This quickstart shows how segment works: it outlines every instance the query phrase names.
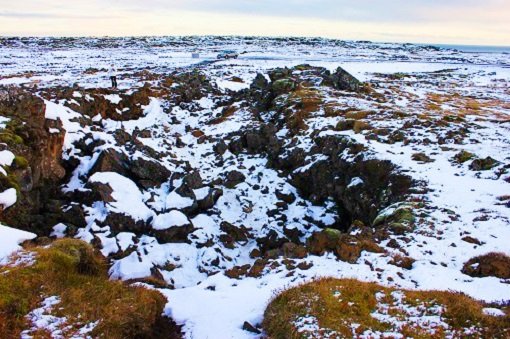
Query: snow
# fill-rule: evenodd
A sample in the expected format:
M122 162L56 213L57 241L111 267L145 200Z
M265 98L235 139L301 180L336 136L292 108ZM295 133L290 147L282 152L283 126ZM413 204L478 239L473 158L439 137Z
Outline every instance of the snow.
M228 279L223 272L235 265L254 264L248 254L256 245L256 239L272 231L282 234L283 227L265 212L276 209L275 190L297 196L281 215L286 218L285 229L301 232L301 241L318 229L309 219L333 226L338 217L331 199L317 207L302 198L281 173L270 168L264 156L226 153L222 156L215 155L212 142L199 143L188 131L200 128L208 137L224 139L228 143L238 131L260 124L248 110L241 109L221 124L208 124L211 118L221 113L223 98L210 95L193 102L194 110L172 105L165 97L151 99L140 119L120 122L92 115L96 126L82 126L74 119L82 116L56 101L46 100L46 118L61 120L65 129L64 158L75 156L81 162L64 188L65 192L84 191L86 183L100 182L111 185L113 202L85 205L87 226L78 230L78 238L91 242L96 236L101 240L103 255L134 248L130 255L113 263L110 272L112 278L126 280L147 277L154 266L174 265L176 269L160 272L176 288L161 290L169 299L166 310L185 330L187 338L252 338L256 336L241 329L244 321L259 325L268 301L277 291L322 276L346 277L412 289L451 289L488 301L509 299L510 286L496 278L471 278L461 273L462 265L472 257L494 251L510 254L508 248L510 211L497 197L508 195L509 187L504 175L498 178L493 171L478 173L468 170L468 164L452 165L451 158L460 150L470 151L481 157L489 156L508 164L509 124L492 122L495 113L508 117L510 112L502 107L487 108L477 115L466 114L470 140L460 144L451 139L445 144L452 150L444 150L436 144L426 145L425 140L437 141L439 135L428 129L412 130L413 137L421 142L388 144L367 138L365 134L335 130L339 117L325 117L323 112L315 112L308 122L310 131L321 131L319 136L336 135L349 137L368 148L370 156L391 161L415 179L425 181L430 191L417 198L434 208L426 211L427 219L408 235L409 241L395 239L415 262L411 271L388 265L389 256L364 252L356 264L341 262L332 254L295 261L314 264L309 270L296 270L292 277L285 268L269 269L259 278ZM40 80L40 88L78 83L84 88L109 87L109 81L104 71L112 54L124 71L122 85L134 89L144 83L135 73L148 69L155 74L165 74L206 61L200 69L224 92L246 89L259 71L266 77L269 69L307 63L333 70L341 66L362 80L380 82L379 73L409 72L409 78L375 90L379 92L399 90L388 102L380 103L360 98L325 94L327 100L343 107L376 112L384 118L373 120L375 128L398 126L423 112L423 101L429 93L459 91L463 95L508 101L507 87L510 76L508 55L426 50L394 44L370 44L324 40L296 42L260 38L250 42L234 37L219 43L213 38L191 38L185 43L173 37L148 38L144 44L138 40L115 40L122 48L99 49L94 39L82 39L79 44L45 51L30 38L27 47L3 47L0 57L2 83L28 83ZM150 129L151 137L137 140L160 153L156 160L176 174L186 174L185 163L198 170L208 186L193 190L197 201L204 199L210 191L213 181L231 170L240 170L247 179L232 189L226 189L213 208L188 218L181 212L193 206L194 200L176 193L181 181L172 179L158 188L140 189L132 180L115 173L89 173L101 150L112 147L133 157L143 156L117 144L112 134L120 128L131 134L137 129ZM124 232L115 235L102 223L111 211L151 223L152 229L161 230L191 223L195 229L189 237L189 243L161 244L153 237ZM219 225L225 221L237 227L245 226L254 238L227 249L219 239L224 233ZM315 135L305 132L292 140L286 140L289 131L283 127L276 136L306 151L313 147ZM8 242L11 247L0 258L8 256L29 233L22 236L14 230L3 231L0 225L0 252ZM72 143L88 135L85 142L104 141L92 155L82 156ZM215 50L220 48L246 52L239 59L215 62ZM323 155L306 158L306 164L296 171L305 171L331 158ZM410 160L417 151L429 154L436 162L423 164ZM0 166L10 166L14 155L8 151L1 151ZM433 78L431 72L454 68L449 79ZM354 191L365 184L359 176L345 184ZM385 119L384 112L403 111L406 115L401 119ZM483 245L474 245L461 240L467 234L479 240ZM313 318L296 319L297 324L313 326ZM60 237L64 232L64 225L55 225L53 234ZM72 97L93 100L88 94L74 91ZM121 95L105 95L111 103L120 103ZM475 221L486 209L490 217L488 221ZM380 212L382 216L392 214L401 204ZM381 308L377 314L387 320L395 321ZM191 59L191 51L200 53L201 59ZM98 73L86 74L85 69L98 68ZM186 144L176 148L177 136ZM234 76L241 78L245 83L230 81ZM4 234L13 235L13 240L5 240ZM29 70L35 70L36 76L26 75ZM497 309L485 309L490 313L498 314ZM0 123L5 124L7 118L0 117ZM445 102L443 110L452 109Z
M152 227L157 230L164 230L172 227L176 227L183 226L189 224L188 218L182 212L175 210L170 211L170 212L158 215L153 219Z
M133 239L135 236L135 234L133 233L125 232L121 232L116 236L120 250L124 251L134 244Z
M505 312L499 309L495 308L485 308L482 310L485 315L497 317L504 316L506 315Z
M108 204L107 209L113 212L127 215L133 217L134 220L146 220L154 215L154 212L146 206L143 200L143 195L133 181L115 172L96 172L89 178L89 182L95 182L107 184L111 187L113 191L111 195L115 201Z
M67 226L61 222L53 227L53 230L51 234L50 235L55 237L58 238L64 238L66 234Z
M3 209L6 209L10 207L16 203L17 199L17 194L16 189L12 188L10 188L1 193L0 194L0 203L3 207Z
M15 158L15 156L12 152L7 150L2 150L4 151L0 151L0 166L11 166Z
M202 200L206 198L210 191L210 188L208 187L204 187L202 188L193 190L194 193L196 198L198 201Z
M122 99L118 94L109 94L111 95L107 95L103 96L109 101L114 104L118 104Z
M33 239L37 236L35 234L13 228L0 224L0 264L5 264L9 256L22 248L18 245L25 241Z
M51 338L63 338L62 326L66 323L67 319L64 317L57 317L50 314L53 308L60 303L60 298L56 296L52 296L44 299L42 302L40 307L31 311L26 317L30 321L32 328L29 330L22 331L21 338L25 339L32 338L31 333L40 330L44 330L50 332Z
M347 188L350 188L358 186L363 184L364 182L361 178L357 177L353 177L351 181L347 186Z
M219 88L224 90L227 89L234 91L239 91L246 88L249 88L249 83L242 83L233 81L225 80L217 80L217 84Z
M192 206L193 202L194 201L190 198L181 196L175 191L173 191L167 196L166 201L166 208L169 209L181 209L186 208Z
M129 256L115 262L113 266L111 267L109 272L112 279L117 279L124 280L142 278L152 275L150 270L153 266L151 262L142 258L139 258L137 253L133 251Z

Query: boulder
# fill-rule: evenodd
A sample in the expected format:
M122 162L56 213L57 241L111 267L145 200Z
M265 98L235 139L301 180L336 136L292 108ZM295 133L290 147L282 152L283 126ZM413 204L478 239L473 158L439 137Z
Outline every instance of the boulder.
M332 74L331 78L334 88L341 90L350 91L359 91L361 86L361 82L342 68L338 67L336 71Z
M226 271L225 270L225 275L230 278L233 279L241 279L242 276L246 275L249 269L250 269L250 265L248 263L247 265L239 266L235 266L232 268Z
M304 246L295 244L290 242L289 242L282 244L282 250L283 254L286 258L299 259L305 258L307 255L307 250Z
M99 156L96 162L89 172L90 176L91 175L97 172L115 172L131 179L139 186L145 188L149 188L157 186L167 181L171 174L169 170L159 163L155 161L139 158L132 160L124 153L119 152L111 148L103 151Z
M465 263L461 272L472 277L496 277L502 279L510 279L510 257L503 253L497 253L494 252L484 255L472 258Z
M130 169L129 158L126 154L119 152L111 148L109 148L101 152L95 163L89 172L91 175L97 172L115 172L122 175L126 177L130 177L129 172Z
M218 154L219 155L223 155L228 149L228 147L226 143L222 140L221 140L217 142L213 147L214 152Z
M149 188L157 186L165 182L170 178L171 172L165 167L159 163L154 161L147 160L142 158L135 159L137 160L130 161L129 165L129 169L131 173L131 176L135 178L135 182L138 182L141 186L145 188Z
M273 82L272 82L271 86L272 90L276 96L289 93L290 92L294 90L297 86L296 82L291 79L286 78L288 79L280 79Z
M130 216L123 214L114 212L110 212L106 218L101 224L104 226L109 226L111 231L114 235L124 232L129 232L134 233L138 235L142 235L150 230L149 226L147 222L143 220L135 220Z
M151 232L158 241L160 243L189 243L188 237L191 233L195 231L194 227L190 224L185 225L170 227L166 229L162 230L154 230Z
M235 242L239 242L246 243L248 240L250 236L249 230L244 226L242 225L238 227L225 221L223 221L220 225L220 229L231 237Z
M223 190L214 188L206 188L207 190L207 194L203 197L196 197L196 200L198 205L198 209L201 211L205 211L213 207L221 196L223 195Z
M265 236L257 238L256 240L259 248L262 254L264 254L269 251L272 250L279 250L284 243L289 241L285 238L280 236L276 231L272 230L270 230Z
M484 159L477 159L473 160L471 164L469 166L470 169L474 171L484 171L489 170L499 165L501 163L496 160L490 157L488 157Z
M226 187L230 189L232 189L239 184L245 181L246 177L240 171L234 170L227 173L225 178L224 185Z
M267 264L268 263L266 259L257 259L252 266L249 271L247 275L248 277L252 277L256 278L261 276Z
M342 235L341 231L334 229L326 229L321 232L317 232L312 235L307 241L307 248L310 253L316 255L323 255L325 252L334 250L338 241L341 239Z

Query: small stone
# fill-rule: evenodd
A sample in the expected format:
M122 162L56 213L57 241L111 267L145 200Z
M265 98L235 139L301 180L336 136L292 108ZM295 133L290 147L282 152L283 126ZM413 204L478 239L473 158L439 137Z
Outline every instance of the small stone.
M257 334L261 334L261 331L259 330L248 322L246 320L243 325L242 329L249 332Z

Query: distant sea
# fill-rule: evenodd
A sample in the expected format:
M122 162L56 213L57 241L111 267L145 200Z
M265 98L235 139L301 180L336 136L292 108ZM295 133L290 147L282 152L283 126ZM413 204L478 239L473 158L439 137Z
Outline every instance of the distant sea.
M510 53L510 46L488 46L466 45L460 45L438 44L428 44L430 45L442 48L454 49L462 52L473 53Z

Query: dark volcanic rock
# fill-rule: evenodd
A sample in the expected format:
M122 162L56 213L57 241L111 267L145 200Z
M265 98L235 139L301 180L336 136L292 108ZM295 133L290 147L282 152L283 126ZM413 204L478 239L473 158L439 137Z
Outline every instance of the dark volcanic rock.
M94 165L89 172L91 175L97 172L115 172L129 178L130 165L129 162L129 157L123 153L117 151L113 149L107 149L100 154Z
M140 185L146 188L151 187L157 186L162 183L167 181L171 174L169 170L157 162L153 161L146 160L142 158L139 158L130 162L130 170L132 175L136 178Z
M332 82L334 87L341 90L352 91L357 91L360 89L361 83L354 77L342 68L338 67L334 74L331 77Z
M142 220L135 220L130 216L123 214L112 212L110 212L107 217L102 224L105 226L110 226L111 231L114 235L123 232L131 232L140 235L146 234L150 229L150 227L146 221Z
M242 173L238 171L234 170L227 173L226 176L224 184L226 188L233 188L244 181L246 179L243 173Z
M18 200L16 204L1 213L0 219L11 226L41 234L49 234L49 228L53 226L55 221L59 222L62 212L53 208L49 210L45 203L51 200L63 200L59 187L67 173L62 158L62 152L65 134L61 120L50 120L45 118L46 106L42 99L23 89L12 87L0 88L0 115L10 118L0 136L0 143L3 143L3 149L10 149L16 156L13 166L6 169L8 176L0 175L0 189L3 191L9 188L15 188L18 192Z
M188 235L192 233L195 229L191 224L187 224L187 225L171 227L167 229L163 230L153 230L152 233L158 240L161 243L180 243L189 242Z
M221 196L223 195L223 190L214 188L208 188L208 192L206 196L202 199L197 199L198 206L199 210L204 211L205 211L213 207Z
M143 158L139 158L132 160L125 154L112 149L107 149L101 153L93 167L91 169L89 173L91 175L97 172L115 172L131 179L140 186L147 188L156 186L168 180L171 174L169 170L162 165L154 161L147 160Z

